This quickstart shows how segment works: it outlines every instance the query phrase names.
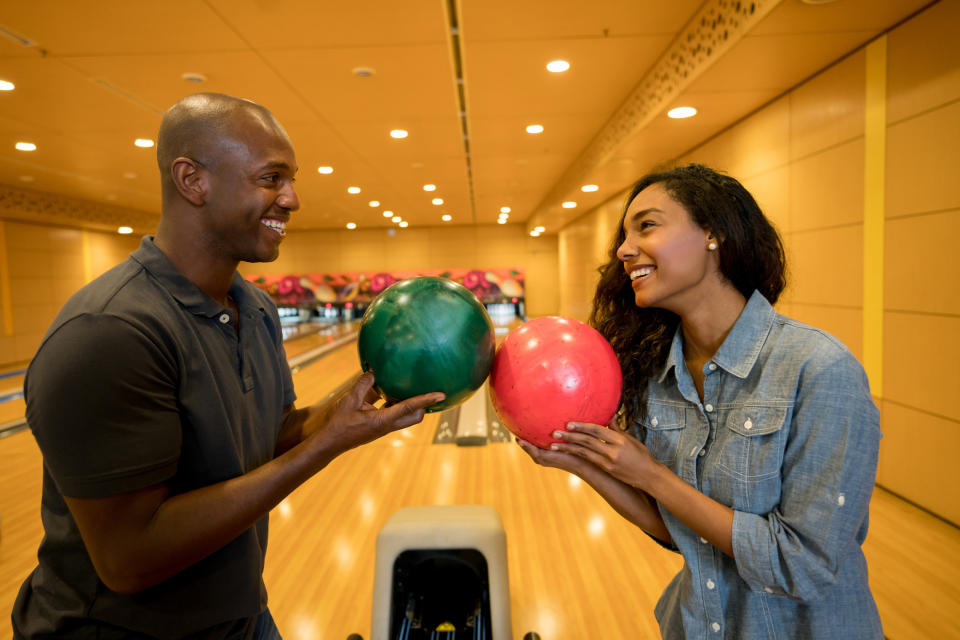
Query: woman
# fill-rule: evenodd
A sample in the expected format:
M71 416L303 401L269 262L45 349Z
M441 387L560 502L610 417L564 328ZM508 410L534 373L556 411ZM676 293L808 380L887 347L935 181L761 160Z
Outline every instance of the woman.
M861 545L865 537L880 436L879 420L862 367L842 343L826 333L777 314L772 307L785 285L785 259L780 237L741 183L698 164L646 176L633 187L608 264L602 268L591 320L615 348L624 374L622 417L627 431L576 422L554 435L564 441L544 451L522 440L519 444L539 464L563 469L582 477L620 513L663 544L683 555L686 564L666 589L654 610L664 638L883 638L879 616L869 588Z

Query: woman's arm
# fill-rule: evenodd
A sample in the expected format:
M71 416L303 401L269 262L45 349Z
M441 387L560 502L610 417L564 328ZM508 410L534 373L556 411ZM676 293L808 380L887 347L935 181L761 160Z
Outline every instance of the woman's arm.
M578 476L588 484L623 517L657 539L668 544L672 543L672 539L663 521L655 502L645 493L619 480L604 470L582 458L556 450L545 450L518 438L517 443L538 465L557 468ZM597 427L611 432L607 427Z

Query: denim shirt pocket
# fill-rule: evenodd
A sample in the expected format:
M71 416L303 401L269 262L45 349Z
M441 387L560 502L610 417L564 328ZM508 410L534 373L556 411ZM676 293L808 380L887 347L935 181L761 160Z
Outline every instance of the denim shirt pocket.
M718 466L738 480L755 481L779 475L783 459L783 440L785 433L783 428L790 408L784 405L775 406L742 406L728 411L725 422L726 430L723 434L723 444Z
M791 413L789 405L747 405L729 409L718 433L720 451L717 461L718 474L711 483L715 498L737 510L752 513L765 513L774 507L780 500L782 463L788 429L784 428Z
M669 467L676 461L680 438L685 422L685 411L683 407L652 401L648 403L647 414L642 423L646 431L644 444L655 458Z

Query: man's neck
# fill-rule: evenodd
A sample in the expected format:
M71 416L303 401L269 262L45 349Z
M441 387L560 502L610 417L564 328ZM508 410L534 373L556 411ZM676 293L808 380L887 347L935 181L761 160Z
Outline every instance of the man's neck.
M228 293L239 263L234 261L227 261L217 258L212 252L200 246L196 237L179 237L161 224L154 239L154 243L186 278L212 298L224 306L228 306Z

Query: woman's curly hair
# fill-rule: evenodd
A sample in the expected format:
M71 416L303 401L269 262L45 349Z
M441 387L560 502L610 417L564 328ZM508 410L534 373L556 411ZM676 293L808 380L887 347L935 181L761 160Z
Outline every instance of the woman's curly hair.
M678 315L663 309L637 307L631 282L616 252L626 238L623 222L630 204L639 193L651 185L660 184L674 200L684 207L698 226L709 231L718 239L719 269L722 276L748 299L756 289L773 305L787 284L785 254L781 238L749 192L735 179L698 164L647 174L634 185L627 199L620 225L610 249L608 262L599 269L600 279L594 298L590 321L608 340L617 354L623 374L622 412L626 427L637 424L645 417L648 380L662 370L679 322Z

